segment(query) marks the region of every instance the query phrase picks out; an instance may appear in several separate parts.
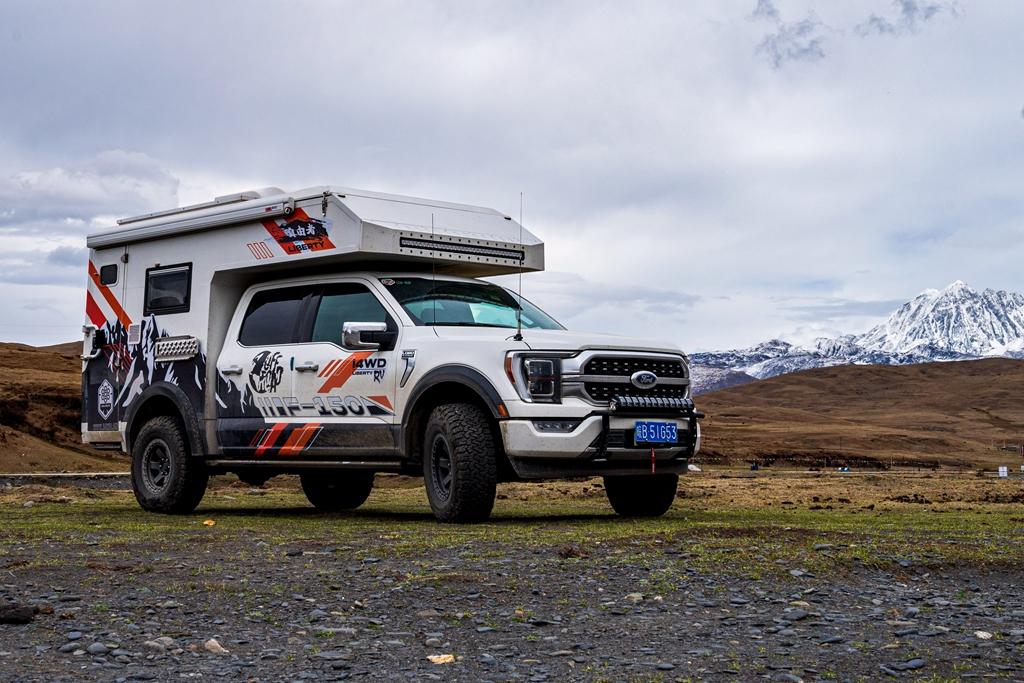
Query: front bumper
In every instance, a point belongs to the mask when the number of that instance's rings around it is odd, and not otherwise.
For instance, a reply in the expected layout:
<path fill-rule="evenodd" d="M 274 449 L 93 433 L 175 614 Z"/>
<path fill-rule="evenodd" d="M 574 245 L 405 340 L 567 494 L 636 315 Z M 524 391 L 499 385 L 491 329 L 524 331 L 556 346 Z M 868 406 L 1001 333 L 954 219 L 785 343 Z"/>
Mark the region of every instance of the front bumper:
<path fill-rule="evenodd" d="M 660 415 L 605 413 L 592 414 L 578 422 L 574 429 L 563 431 L 549 431 L 555 420 L 513 419 L 502 421 L 500 425 L 505 451 L 517 475 L 524 479 L 573 477 L 648 472 L 653 468 L 658 472 L 685 472 L 690 458 L 699 451 L 701 438 L 697 412 L 693 410 L 680 414 Z M 675 444 L 658 444 L 652 445 L 637 445 L 633 443 L 633 427 L 637 420 L 649 420 L 675 423 L 679 437 Z"/>

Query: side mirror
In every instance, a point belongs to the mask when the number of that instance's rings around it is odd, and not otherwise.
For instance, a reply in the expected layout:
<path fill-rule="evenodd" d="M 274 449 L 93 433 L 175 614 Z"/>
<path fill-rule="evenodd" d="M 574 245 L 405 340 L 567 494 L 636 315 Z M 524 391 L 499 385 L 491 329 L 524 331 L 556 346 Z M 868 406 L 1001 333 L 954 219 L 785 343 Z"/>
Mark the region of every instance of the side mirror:
<path fill-rule="evenodd" d="M 345 322 L 342 329 L 342 346 L 347 349 L 354 350 L 378 350 L 385 346 L 389 336 L 386 323 L 380 322 Z"/>

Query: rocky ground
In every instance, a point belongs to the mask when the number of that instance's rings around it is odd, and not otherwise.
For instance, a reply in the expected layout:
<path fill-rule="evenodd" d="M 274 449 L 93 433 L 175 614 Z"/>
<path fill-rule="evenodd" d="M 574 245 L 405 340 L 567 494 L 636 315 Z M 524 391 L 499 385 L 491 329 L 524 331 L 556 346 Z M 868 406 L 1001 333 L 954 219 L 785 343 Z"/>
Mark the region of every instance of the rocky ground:
<path fill-rule="evenodd" d="M 493 522 L 469 527 L 440 526 L 431 519 L 421 490 L 387 481 L 355 515 L 315 513 L 290 485 L 255 490 L 239 485 L 215 487 L 194 516 L 166 517 L 141 513 L 128 492 L 33 486 L 0 489 L 0 621 L 26 621 L 0 625 L 0 679 L 5 681 L 232 680 L 593 680 L 626 681 L 723 680 L 1024 680 L 1024 511 L 1019 502 L 1024 482 L 955 477 L 726 476 L 707 472 L 686 479 L 673 512 L 658 521 L 626 521 L 610 515 L 599 483 L 503 486 Z"/>

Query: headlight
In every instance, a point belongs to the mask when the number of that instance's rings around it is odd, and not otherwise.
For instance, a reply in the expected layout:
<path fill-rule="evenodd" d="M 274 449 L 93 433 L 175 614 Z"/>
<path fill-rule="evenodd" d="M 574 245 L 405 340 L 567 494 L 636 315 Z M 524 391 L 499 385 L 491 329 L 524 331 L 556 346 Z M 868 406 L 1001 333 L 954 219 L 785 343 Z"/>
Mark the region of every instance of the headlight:
<path fill-rule="evenodd" d="M 505 368 L 510 379 L 523 401 L 557 403 L 561 401 L 561 355 L 545 355 L 516 352 L 506 356 Z"/>

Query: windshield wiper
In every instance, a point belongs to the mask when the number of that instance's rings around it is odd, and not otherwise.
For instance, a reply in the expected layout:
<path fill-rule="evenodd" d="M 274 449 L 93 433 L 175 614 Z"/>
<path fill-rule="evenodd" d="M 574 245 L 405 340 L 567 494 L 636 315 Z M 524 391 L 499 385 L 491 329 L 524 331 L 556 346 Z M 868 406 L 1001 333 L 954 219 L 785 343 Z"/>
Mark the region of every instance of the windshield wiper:
<path fill-rule="evenodd" d="M 470 322 L 458 322 L 454 321 L 448 322 L 440 321 L 442 322 L 426 323 L 426 324 L 434 326 L 456 326 L 479 327 L 486 327 L 504 329 L 512 329 L 514 326 L 501 325 L 484 323 Z"/>

